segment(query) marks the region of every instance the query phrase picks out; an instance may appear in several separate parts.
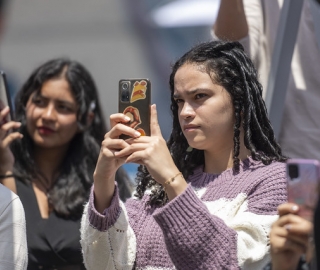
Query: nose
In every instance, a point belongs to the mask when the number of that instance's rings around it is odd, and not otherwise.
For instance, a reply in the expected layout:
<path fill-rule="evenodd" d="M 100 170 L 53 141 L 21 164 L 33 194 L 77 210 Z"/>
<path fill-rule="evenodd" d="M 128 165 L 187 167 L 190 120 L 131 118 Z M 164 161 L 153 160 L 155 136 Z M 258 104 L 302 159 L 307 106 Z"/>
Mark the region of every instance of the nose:
<path fill-rule="evenodd" d="M 182 119 L 193 118 L 195 116 L 195 112 L 193 107 L 187 102 L 184 102 L 183 107 L 181 109 L 180 113 L 180 117 L 184 118 Z"/>
<path fill-rule="evenodd" d="M 42 118 L 46 120 L 55 120 L 56 118 L 56 112 L 54 104 L 48 104 L 44 109 L 42 114 Z"/>

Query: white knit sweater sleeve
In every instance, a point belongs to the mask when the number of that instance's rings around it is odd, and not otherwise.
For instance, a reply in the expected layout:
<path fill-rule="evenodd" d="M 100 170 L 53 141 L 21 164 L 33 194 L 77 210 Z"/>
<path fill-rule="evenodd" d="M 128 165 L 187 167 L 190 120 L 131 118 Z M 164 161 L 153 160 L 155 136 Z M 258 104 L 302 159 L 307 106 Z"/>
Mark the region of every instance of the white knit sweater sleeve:
<path fill-rule="evenodd" d="M 18 196 L 2 185 L 0 183 L 0 196 L 1 200 L 0 209 L 0 270 L 22 270 L 27 269 L 28 259 L 27 247 L 25 213 L 21 202 Z"/>
<path fill-rule="evenodd" d="M 120 201 L 121 212 L 119 217 L 113 226 L 109 227 L 106 231 L 100 231 L 92 226 L 89 221 L 88 212 L 89 202 L 85 207 L 81 223 L 81 243 L 84 261 L 87 270 L 94 270 L 133 269 L 136 253 L 136 238 L 134 233 L 129 224 L 126 210 L 124 204 Z"/>

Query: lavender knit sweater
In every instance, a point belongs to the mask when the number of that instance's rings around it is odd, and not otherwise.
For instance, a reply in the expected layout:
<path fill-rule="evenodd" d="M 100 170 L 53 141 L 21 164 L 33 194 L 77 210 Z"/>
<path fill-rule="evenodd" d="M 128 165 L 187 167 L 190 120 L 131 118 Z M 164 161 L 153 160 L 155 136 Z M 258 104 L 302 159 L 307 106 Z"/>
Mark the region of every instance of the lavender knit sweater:
<path fill-rule="evenodd" d="M 284 163 L 275 162 L 267 166 L 258 161 L 248 158 L 241 164 L 240 173 L 234 176 L 231 168 L 218 175 L 204 173 L 201 167 L 197 168 L 192 176 L 188 179 L 190 183 L 187 189 L 180 195 L 161 208 L 146 207 L 147 193 L 142 200 L 130 198 L 124 205 L 119 199 L 117 187 L 110 207 L 104 211 L 102 215 L 95 210 L 93 192 L 83 214 L 81 230 L 81 241 L 85 265 L 89 270 L 110 269 L 205 269 L 262 269 L 269 259 L 269 241 L 268 236 L 271 224 L 277 219 L 277 206 L 286 201 L 286 190 L 285 167 Z"/>

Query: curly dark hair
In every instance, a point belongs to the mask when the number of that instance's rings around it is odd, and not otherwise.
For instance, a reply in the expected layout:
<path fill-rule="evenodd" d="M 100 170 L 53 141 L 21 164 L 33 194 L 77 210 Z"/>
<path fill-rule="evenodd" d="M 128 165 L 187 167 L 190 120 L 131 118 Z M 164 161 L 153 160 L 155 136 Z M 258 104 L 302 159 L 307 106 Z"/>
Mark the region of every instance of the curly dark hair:
<path fill-rule="evenodd" d="M 58 214 L 70 218 L 79 218 L 82 213 L 84 203 L 88 200 L 89 194 L 93 181 L 93 174 L 100 149 L 101 143 L 107 130 L 99 101 L 98 93 L 94 82 L 89 72 L 80 63 L 64 58 L 57 58 L 49 61 L 43 64 L 33 72 L 17 94 L 15 101 L 15 119 L 22 123 L 20 131 L 23 135 L 23 139 L 14 141 L 11 146 L 12 151 L 15 157 L 14 174 L 18 181 L 31 182 L 35 178 L 40 176 L 44 177 L 42 173 L 35 164 L 34 155 L 34 143 L 27 130 L 26 123 L 26 105 L 30 97 L 34 93 L 39 94 L 44 83 L 51 79 L 65 78 L 72 92 L 79 107 L 77 114 L 78 124 L 82 131 L 76 134 L 70 143 L 68 151 L 63 161 L 57 178 L 54 185 L 48 192 L 48 198 L 54 210 Z M 120 168 L 117 173 L 116 178 L 119 183 L 120 193 L 121 199 L 124 200 L 130 196 L 131 192 L 127 183 L 130 183 L 129 179 L 124 170 Z M 94 116 L 91 124 L 87 125 L 87 116 L 91 110 Z"/>
<path fill-rule="evenodd" d="M 212 41 L 197 45 L 185 54 L 173 65 L 169 83 L 171 94 L 171 109 L 173 117 L 172 132 L 167 144 L 173 159 L 177 167 L 183 174 L 186 180 L 191 175 L 194 169 L 198 166 L 204 164 L 204 154 L 203 150 L 193 149 L 189 154 L 186 150 L 189 145 L 181 130 L 178 117 L 178 106 L 173 97 L 174 91 L 174 80 L 177 70 L 185 64 L 192 64 L 204 67 L 205 72 L 207 72 L 213 81 L 226 89 L 231 97 L 234 109 L 235 119 L 234 128 L 233 169 L 235 174 L 239 172 L 240 161 L 238 156 L 240 151 L 240 128 L 242 124 L 244 131 L 244 143 L 246 148 L 250 150 L 252 158 L 259 161 L 266 165 L 274 161 L 285 162 L 286 158 L 282 153 L 280 146 L 277 142 L 270 122 L 268 118 L 267 110 L 262 95 L 262 87 L 258 80 L 257 72 L 252 62 L 244 51 L 243 47 L 239 42 L 217 41 Z M 151 187 L 151 193 L 149 201 L 149 205 L 164 205 L 168 200 L 162 186 L 153 179 L 144 166 L 140 166 L 136 177 L 137 185 L 137 197 L 142 198 L 146 189 Z"/>

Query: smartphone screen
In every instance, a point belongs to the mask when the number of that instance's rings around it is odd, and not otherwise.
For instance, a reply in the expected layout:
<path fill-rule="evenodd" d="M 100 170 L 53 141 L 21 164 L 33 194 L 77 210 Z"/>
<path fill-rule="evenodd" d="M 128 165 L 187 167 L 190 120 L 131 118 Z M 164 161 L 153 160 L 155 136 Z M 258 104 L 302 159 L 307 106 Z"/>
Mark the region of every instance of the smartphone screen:
<path fill-rule="evenodd" d="M 9 106 L 10 110 L 10 114 L 8 115 L 6 119 L 3 120 L 3 122 L 7 122 L 12 120 L 13 118 L 13 106 L 8 88 L 6 77 L 5 73 L 2 71 L 0 71 L 0 109 L 2 110 L 4 107 Z"/>
<path fill-rule="evenodd" d="M 118 102 L 119 111 L 127 116 L 131 119 L 128 125 L 133 128 L 140 132 L 142 136 L 150 136 L 150 112 L 151 90 L 151 84 L 149 79 L 143 78 L 138 79 L 121 79 L 119 82 L 119 104 Z M 121 138 L 128 138 L 128 136 L 122 135 Z"/>
<path fill-rule="evenodd" d="M 319 196 L 319 192 L 320 164 L 318 160 L 302 159 L 288 159 L 286 169 L 287 175 L 288 199 L 289 202 L 292 202 L 298 205 L 300 209 L 298 213 L 301 216 L 313 222 L 314 211 L 318 201 Z"/>

